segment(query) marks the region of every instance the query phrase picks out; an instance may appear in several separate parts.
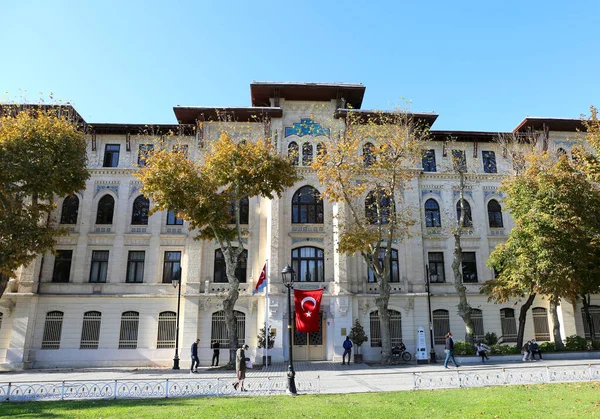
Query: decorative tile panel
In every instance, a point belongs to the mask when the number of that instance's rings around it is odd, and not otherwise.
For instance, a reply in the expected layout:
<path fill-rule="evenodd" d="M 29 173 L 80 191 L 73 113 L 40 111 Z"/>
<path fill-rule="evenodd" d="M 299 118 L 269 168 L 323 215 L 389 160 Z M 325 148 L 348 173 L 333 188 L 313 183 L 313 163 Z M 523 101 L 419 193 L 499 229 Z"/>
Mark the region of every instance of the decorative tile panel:
<path fill-rule="evenodd" d="M 320 124 L 316 123 L 310 118 L 301 118 L 300 123 L 294 123 L 292 127 L 285 127 L 285 137 L 295 135 L 301 137 L 308 135 L 315 136 L 327 136 L 330 134 L 330 130 L 327 128 L 323 128 Z"/>

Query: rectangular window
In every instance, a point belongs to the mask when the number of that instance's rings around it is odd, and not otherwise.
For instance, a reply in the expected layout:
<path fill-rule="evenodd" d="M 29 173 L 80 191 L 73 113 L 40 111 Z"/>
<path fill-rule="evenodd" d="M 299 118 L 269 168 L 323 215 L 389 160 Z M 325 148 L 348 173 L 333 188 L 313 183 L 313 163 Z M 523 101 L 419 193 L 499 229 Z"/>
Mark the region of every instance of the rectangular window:
<path fill-rule="evenodd" d="M 176 215 L 177 214 L 173 211 L 168 211 L 167 218 L 167 225 L 183 225 L 183 220 L 178 218 Z"/>
<path fill-rule="evenodd" d="M 476 262 L 476 252 L 462 252 L 462 265 L 463 283 L 476 283 L 478 282 Z"/>
<path fill-rule="evenodd" d="M 431 149 L 427 150 L 425 150 L 422 159 L 422 166 L 424 171 L 427 172 L 436 172 L 435 150 Z"/>
<path fill-rule="evenodd" d="M 455 170 L 461 172 L 466 172 L 467 168 L 467 165 L 465 151 L 461 150 L 452 150 L 452 161 L 454 169 Z"/>
<path fill-rule="evenodd" d="M 93 251 L 92 256 L 91 268 L 90 273 L 90 282 L 95 283 L 106 283 L 108 265 L 109 251 Z"/>
<path fill-rule="evenodd" d="M 143 283 L 144 268 L 145 256 L 145 251 L 129 251 L 128 256 L 128 260 L 126 280 L 127 283 Z"/>
<path fill-rule="evenodd" d="M 146 165 L 146 161 L 149 156 L 149 155 L 153 150 L 153 144 L 140 144 L 139 146 L 138 159 L 138 165 L 139 167 L 143 167 Z"/>
<path fill-rule="evenodd" d="M 163 283 L 172 283 L 172 281 L 177 275 L 180 280 L 181 268 L 180 262 L 181 260 L 181 252 L 177 251 L 165 251 L 164 261 L 163 278 Z"/>
<path fill-rule="evenodd" d="M 430 279 L 429 277 L 431 283 L 444 283 L 445 281 L 444 260 L 444 256 L 443 252 L 428 252 L 429 266 L 429 271 Z"/>
<path fill-rule="evenodd" d="M 119 159 L 120 145 L 116 144 L 107 144 L 105 147 L 105 151 L 104 158 L 103 167 L 118 167 Z"/>
<path fill-rule="evenodd" d="M 73 250 L 58 250 L 55 258 L 53 275 L 52 280 L 53 283 L 68 283 L 69 281 Z"/>
<path fill-rule="evenodd" d="M 497 173 L 497 167 L 496 163 L 495 152 L 493 151 L 484 151 L 482 152 L 483 162 L 483 168 L 485 173 Z"/>
<path fill-rule="evenodd" d="M 189 146 L 186 144 L 176 144 L 173 146 L 173 150 L 176 152 L 184 153 L 182 154 L 187 158 L 189 154 Z"/>

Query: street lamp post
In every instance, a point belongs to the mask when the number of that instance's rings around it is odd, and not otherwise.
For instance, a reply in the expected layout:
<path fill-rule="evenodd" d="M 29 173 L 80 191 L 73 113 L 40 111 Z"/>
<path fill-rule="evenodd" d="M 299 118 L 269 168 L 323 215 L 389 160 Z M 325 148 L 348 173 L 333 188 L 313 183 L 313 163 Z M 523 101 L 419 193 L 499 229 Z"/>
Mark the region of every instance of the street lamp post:
<path fill-rule="evenodd" d="M 295 373 L 293 365 L 293 357 L 292 350 L 293 345 L 292 338 L 293 338 L 292 323 L 291 296 L 291 292 L 296 274 L 292 267 L 288 265 L 281 271 L 283 284 L 288 290 L 288 330 L 289 334 L 288 343 L 289 356 L 288 375 L 288 393 L 292 395 L 297 395 L 297 392 L 295 382 Z"/>
<path fill-rule="evenodd" d="M 176 321 L 176 325 L 175 354 L 173 360 L 173 370 L 179 370 L 180 368 L 179 363 L 180 359 L 178 354 L 179 334 L 179 319 L 180 307 L 181 285 L 181 277 L 180 273 L 173 276 L 172 285 L 178 289 L 177 306 Z"/>
<path fill-rule="evenodd" d="M 426 272 L 427 298 L 428 302 L 429 327 L 430 333 L 430 363 L 437 363 L 435 351 L 434 346 L 434 341 L 433 326 L 432 319 L 431 302 L 430 283 L 430 279 L 429 266 L 425 264 Z"/>

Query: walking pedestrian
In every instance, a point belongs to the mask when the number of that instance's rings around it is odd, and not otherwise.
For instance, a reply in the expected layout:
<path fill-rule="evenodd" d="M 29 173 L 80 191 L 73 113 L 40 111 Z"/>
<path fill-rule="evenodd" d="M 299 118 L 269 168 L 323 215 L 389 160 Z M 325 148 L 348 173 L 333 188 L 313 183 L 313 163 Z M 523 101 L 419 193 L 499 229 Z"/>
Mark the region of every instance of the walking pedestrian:
<path fill-rule="evenodd" d="M 199 366 L 198 349 L 198 344 L 200 340 L 196 339 L 194 343 L 191 346 L 191 363 L 190 374 L 194 373 L 198 373 L 197 367 Z"/>
<path fill-rule="evenodd" d="M 346 363 L 350 364 L 351 354 L 351 349 L 353 345 L 349 337 L 350 336 L 346 336 L 346 339 L 343 344 L 344 351 L 343 355 L 343 359 L 342 366 L 343 364 L 344 366 L 345 362 L 346 355 L 348 355 L 348 362 Z"/>
<path fill-rule="evenodd" d="M 211 347 L 213 350 L 213 354 L 211 364 L 211 366 L 218 366 L 219 361 L 220 349 L 220 345 L 218 341 L 214 339 L 211 343 Z"/>
<path fill-rule="evenodd" d="M 457 368 L 461 366 L 457 364 L 457 363 L 453 353 L 454 346 L 454 342 L 452 333 L 448 332 L 445 336 L 446 338 L 445 347 L 446 357 L 444 362 L 444 366 L 447 370 L 448 366 L 447 365 L 449 360 L 452 360 L 453 363 Z"/>
<path fill-rule="evenodd" d="M 250 359 L 246 357 L 245 351 L 249 349 L 249 345 L 244 345 L 236 351 L 236 373 L 237 381 L 233 383 L 233 387 L 237 390 L 242 391 L 248 391 L 244 387 L 244 383 L 246 371 L 247 365 L 246 367 L 246 362 L 250 360 Z"/>

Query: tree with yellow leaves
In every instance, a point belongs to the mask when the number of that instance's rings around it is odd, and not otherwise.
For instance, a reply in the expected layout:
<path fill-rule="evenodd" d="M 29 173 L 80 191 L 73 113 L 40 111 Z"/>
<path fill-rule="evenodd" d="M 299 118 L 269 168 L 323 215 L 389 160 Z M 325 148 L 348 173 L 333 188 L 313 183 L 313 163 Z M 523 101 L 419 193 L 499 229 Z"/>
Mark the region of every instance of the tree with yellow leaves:
<path fill-rule="evenodd" d="M 413 214 L 403 198 L 403 191 L 409 187 L 409 183 L 419 172 L 415 169 L 421 158 L 428 131 L 413 115 L 404 110 L 389 112 L 347 110 L 345 114 L 344 130 L 324 141 L 324 146 L 312 165 L 323 187 L 322 195 L 340 206 L 336 220 L 339 233 L 338 251 L 349 255 L 360 254 L 378 284 L 379 294 L 376 300 L 380 322 L 382 346 L 382 363 L 387 364 L 391 363 L 390 315 L 388 309 L 390 290 L 392 243 L 403 240 L 410 234 L 410 228 L 415 222 Z"/>
<path fill-rule="evenodd" d="M 255 141 L 236 141 L 228 132 L 222 132 L 219 139 L 213 143 L 197 162 L 192 160 L 181 150 L 158 149 L 149 155 L 146 165 L 137 172 L 135 176 L 143 182 L 141 192 L 153 201 L 152 212 L 167 210 L 175 211 L 178 217 L 188 221 L 191 229 L 198 229 L 197 240 L 217 240 L 224 257 L 229 288 L 223 302 L 223 307 L 232 355 L 239 346 L 234 308 L 239 296 L 239 282 L 236 276 L 239 258 L 244 250 L 244 237 L 246 233 L 242 230 L 240 216 L 240 200 L 257 196 L 272 199 L 299 180 L 295 170 L 286 158 L 280 157 L 268 139 L 259 139 Z"/>
<path fill-rule="evenodd" d="M 0 297 L 5 291 L 8 281 L 18 267 L 29 263 L 38 255 L 52 249 L 55 245 L 56 237 L 63 234 L 64 230 L 56 227 L 50 215 L 55 207 L 53 202 L 56 195 L 64 197 L 84 188 L 89 175 L 86 166 L 87 159 L 84 134 L 77 125 L 77 121 L 70 117 L 72 108 L 68 106 L 35 105 L 28 107 L 13 105 L 2 105 L 0 120 Z"/>

